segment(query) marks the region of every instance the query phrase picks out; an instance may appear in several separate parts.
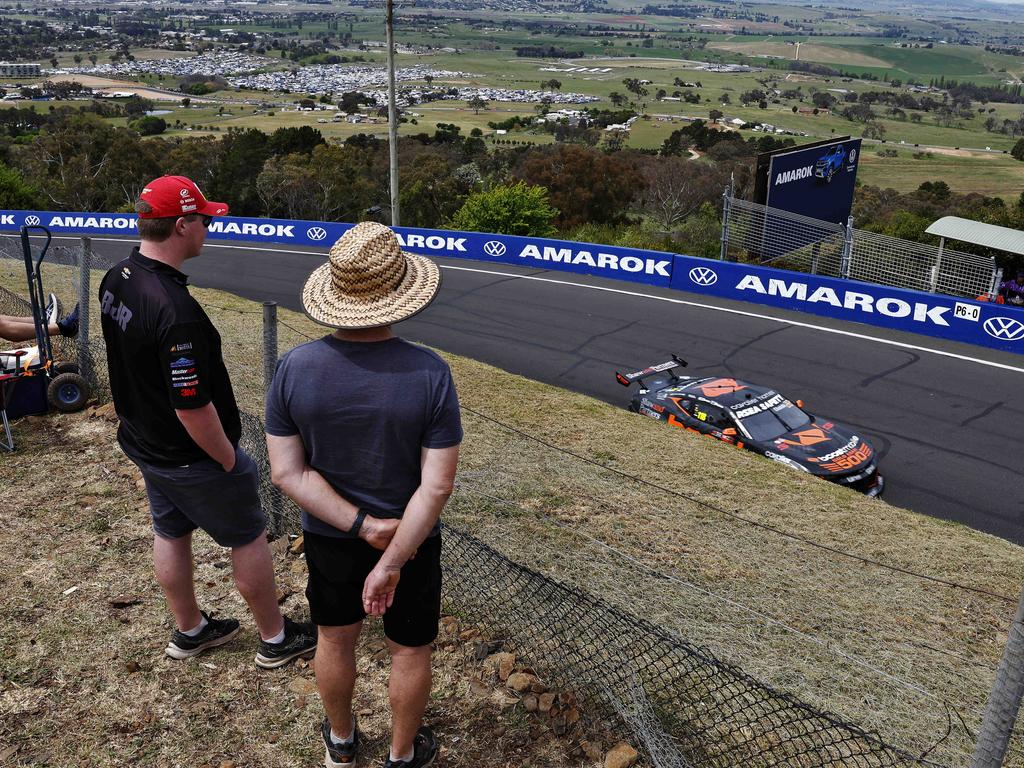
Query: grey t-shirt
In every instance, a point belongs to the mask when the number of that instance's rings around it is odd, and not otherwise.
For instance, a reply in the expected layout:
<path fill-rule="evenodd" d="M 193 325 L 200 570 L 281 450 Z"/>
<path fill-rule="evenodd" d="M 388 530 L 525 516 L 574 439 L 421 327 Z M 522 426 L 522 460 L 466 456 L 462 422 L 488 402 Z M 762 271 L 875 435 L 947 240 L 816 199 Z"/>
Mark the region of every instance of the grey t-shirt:
<path fill-rule="evenodd" d="M 348 342 L 328 336 L 292 349 L 281 358 L 266 401 L 266 433 L 275 436 L 300 435 L 305 446 L 308 462 L 342 497 L 374 516 L 399 519 L 420 483 L 420 448 L 445 448 L 459 444 L 463 436 L 458 399 L 448 364 L 432 351 L 397 338 L 376 342 Z M 303 511 L 303 530 L 344 538 L 347 534 Z"/>

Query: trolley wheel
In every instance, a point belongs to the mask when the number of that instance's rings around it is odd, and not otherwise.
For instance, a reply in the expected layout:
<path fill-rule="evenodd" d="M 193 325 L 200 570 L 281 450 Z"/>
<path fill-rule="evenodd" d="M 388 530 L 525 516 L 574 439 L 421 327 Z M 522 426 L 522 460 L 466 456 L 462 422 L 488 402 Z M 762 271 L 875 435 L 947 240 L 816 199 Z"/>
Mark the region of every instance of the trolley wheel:
<path fill-rule="evenodd" d="M 56 363 L 53 367 L 53 369 L 57 375 L 67 373 L 73 373 L 78 374 L 80 373 L 80 369 L 79 365 L 73 362 L 65 361 Z"/>
<path fill-rule="evenodd" d="M 66 372 L 58 375 L 51 380 L 47 389 L 48 402 L 54 409 L 63 413 L 71 413 L 83 409 L 89 397 L 89 385 L 86 379 L 78 373 Z"/>

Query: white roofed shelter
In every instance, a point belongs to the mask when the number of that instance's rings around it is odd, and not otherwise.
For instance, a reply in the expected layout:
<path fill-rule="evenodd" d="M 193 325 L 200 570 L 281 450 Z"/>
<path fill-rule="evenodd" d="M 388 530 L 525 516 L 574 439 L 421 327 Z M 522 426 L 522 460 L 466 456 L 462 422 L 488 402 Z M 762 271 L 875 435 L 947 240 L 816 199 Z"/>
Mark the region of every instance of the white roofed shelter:
<path fill-rule="evenodd" d="M 938 257 L 940 262 L 945 246 L 945 240 L 950 239 L 1018 255 L 1024 256 L 1024 231 L 953 216 L 946 216 L 932 223 L 925 231 L 940 238 Z M 994 276 L 992 292 L 993 297 L 998 289 L 1002 276 L 1002 269 L 997 269 Z"/>
<path fill-rule="evenodd" d="M 936 221 L 927 228 L 926 232 L 940 237 L 943 241 L 947 238 L 1024 256 L 1024 232 L 1006 227 L 984 223 L 953 216 L 946 216 Z"/>

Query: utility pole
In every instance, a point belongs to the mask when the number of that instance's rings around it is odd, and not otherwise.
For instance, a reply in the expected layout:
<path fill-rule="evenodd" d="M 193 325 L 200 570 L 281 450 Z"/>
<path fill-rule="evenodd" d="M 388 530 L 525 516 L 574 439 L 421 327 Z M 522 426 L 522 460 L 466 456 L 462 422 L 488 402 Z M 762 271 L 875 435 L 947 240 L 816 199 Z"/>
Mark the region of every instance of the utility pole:
<path fill-rule="evenodd" d="M 396 88 L 394 30 L 394 15 L 393 0 L 386 0 L 386 38 L 387 50 L 388 88 L 389 146 L 390 174 L 391 226 L 400 226 L 398 160 L 398 118 L 396 104 Z"/>

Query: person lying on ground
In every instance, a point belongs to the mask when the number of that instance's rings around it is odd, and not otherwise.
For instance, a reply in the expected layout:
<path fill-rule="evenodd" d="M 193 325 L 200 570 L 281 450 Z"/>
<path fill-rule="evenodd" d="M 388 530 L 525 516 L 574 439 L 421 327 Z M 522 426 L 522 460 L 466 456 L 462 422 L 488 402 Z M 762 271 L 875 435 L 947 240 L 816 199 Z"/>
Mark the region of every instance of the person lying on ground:
<path fill-rule="evenodd" d="M 36 337 L 34 322 L 32 317 L 5 315 L 0 315 L 0 340 L 14 342 L 35 341 Z M 67 337 L 73 337 L 78 334 L 79 314 L 78 304 L 64 319 L 58 319 L 58 312 L 56 300 L 52 295 L 46 311 L 47 332 L 50 337 L 62 336 Z"/>

